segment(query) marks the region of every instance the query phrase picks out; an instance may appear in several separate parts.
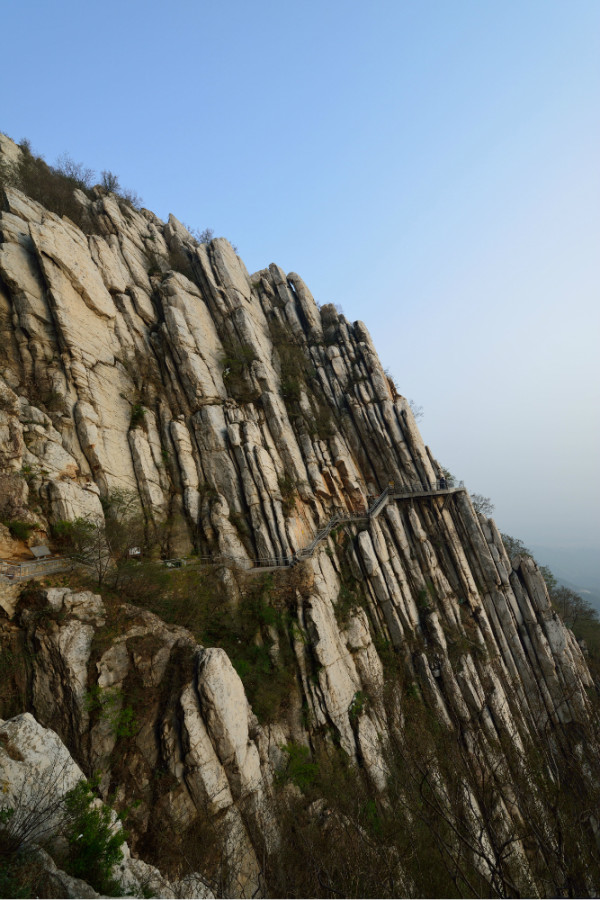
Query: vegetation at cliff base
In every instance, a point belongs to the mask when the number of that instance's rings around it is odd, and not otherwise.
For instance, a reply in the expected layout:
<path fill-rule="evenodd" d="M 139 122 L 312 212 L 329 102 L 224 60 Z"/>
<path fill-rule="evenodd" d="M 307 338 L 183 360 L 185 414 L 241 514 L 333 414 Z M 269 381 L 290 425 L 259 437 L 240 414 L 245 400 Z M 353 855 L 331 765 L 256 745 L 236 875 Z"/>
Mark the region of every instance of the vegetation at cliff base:
<path fill-rule="evenodd" d="M 123 860 L 122 847 L 128 837 L 119 823 L 125 816 L 115 814 L 109 806 L 100 802 L 96 793 L 97 781 L 81 781 L 63 796 L 56 791 L 64 774 L 63 768 L 55 763 L 48 768 L 38 781 L 32 783 L 13 798 L 12 805 L 0 805 L 0 896 L 8 898 L 57 896 L 51 873 L 40 850 L 48 851 L 59 869 L 90 884 L 96 890 L 107 896 L 122 896 L 122 887 L 113 874 L 114 867 Z M 18 751 L 12 748 L 13 757 Z"/>
<path fill-rule="evenodd" d="M 95 784 L 82 780 L 77 786 L 65 795 L 65 819 L 64 836 L 68 845 L 68 849 L 64 865 L 69 874 L 86 881 L 96 890 L 111 896 L 120 896 L 122 892 L 120 884 L 113 876 L 113 868 L 123 860 L 122 846 L 128 837 L 118 823 L 120 817 L 116 817 L 108 805 L 96 803 Z"/>

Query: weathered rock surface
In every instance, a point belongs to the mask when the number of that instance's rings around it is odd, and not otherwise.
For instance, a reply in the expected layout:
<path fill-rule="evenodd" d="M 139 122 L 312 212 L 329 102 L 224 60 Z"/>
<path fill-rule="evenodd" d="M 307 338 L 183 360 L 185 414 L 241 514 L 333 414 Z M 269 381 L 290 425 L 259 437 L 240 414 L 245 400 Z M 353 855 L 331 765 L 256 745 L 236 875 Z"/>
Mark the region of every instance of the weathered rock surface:
<path fill-rule="evenodd" d="M 202 647 L 191 634 L 138 607 L 104 602 L 94 593 L 55 588 L 4 601 L 3 647 L 32 657 L 14 692 L 42 724 L 58 733 L 86 773 L 101 771 L 104 796 L 116 789 L 118 804 L 140 801 L 133 813 L 132 847 L 164 852 L 156 822 L 167 822 L 179 846 L 204 827 L 220 850 L 207 877 L 228 895 L 249 896 L 262 891 L 262 862 L 282 841 L 274 799 L 292 744 L 342 757 L 361 772 L 373 797 L 385 798 L 393 756 L 403 744 L 416 697 L 450 742 L 468 746 L 479 767 L 517 779 L 519 768 L 507 746 L 520 752 L 553 734 L 578 734 L 589 721 L 591 678 L 578 644 L 552 610 L 541 574 L 529 558 L 508 559 L 494 523 L 476 514 L 466 492 L 389 501 L 376 516 L 340 525 L 302 566 L 282 572 L 281 600 L 271 601 L 276 618 L 257 620 L 253 646 L 267 649 L 272 672 L 289 674 L 289 696 L 275 717 L 258 719 L 248 699 L 248 688 L 222 647 Z M 443 472 L 423 443 L 408 404 L 387 379 L 365 326 L 316 303 L 300 277 L 272 265 L 251 276 L 226 239 L 199 245 L 173 215 L 165 224 L 147 210 L 137 211 L 107 194 L 77 195 L 88 216 L 88 234 L 8 187 L 0 220 L 0 486 L 6 516 L 49 526 L 63 519 L 102 519 L 102 501 L 117 489 L 137 493 L 148 522 L 165 531 L 165 553 L 236 557 L 237 566 L 218 571 L 233 614 L 252 594 L 245 570 L 257 559 L 285 558 L 306 546 L 334 512 L 359 513 L 393 480 L 397 486 L 433 485 Z M 473 797 L 480 785 L 475 765 L 463 774 L 470 826 L 487 847 L 489 822 Z M 521 873 L 521 891 L 544 893 L 529 870 L 535 852 L 515 840 L 506 864 Z M 501 809 L 508 828 L 528 815 L 516 789 Z M 16 160 L 18 149 L 0 135 L 0 153 Z M 122 726 L 134 714 L 132 734 Z"/>
<path fill-rule="evenodd" d="M 40 725 L 31 714 L 27 713 L 6 721 L 0 719 L 0 782 L 4 808 L 13 810 L 10 822 L 11 833 L 18 837 L 21 849 L 33 853 L 36 864 L 41 865 L 51 893 L 45 895 L 80 898 L 101 896 L 85 882 L 68 874 L 60 869 L 49 854 L 38 845 L 59 844 L 66 814 L 63 802 L 64 795 L 84 779 L 84 775 L 56 733 Z M 214 897 L 200 876 L 188 877 L 185 882 L 172 884 L 154 867 L 131 856 L 128 846 L 123 844 L 123 860 L 113 868 L 113 876 L 121 885 L 124 896 L 148 896 L 169 898 L 180 897 Z"/>

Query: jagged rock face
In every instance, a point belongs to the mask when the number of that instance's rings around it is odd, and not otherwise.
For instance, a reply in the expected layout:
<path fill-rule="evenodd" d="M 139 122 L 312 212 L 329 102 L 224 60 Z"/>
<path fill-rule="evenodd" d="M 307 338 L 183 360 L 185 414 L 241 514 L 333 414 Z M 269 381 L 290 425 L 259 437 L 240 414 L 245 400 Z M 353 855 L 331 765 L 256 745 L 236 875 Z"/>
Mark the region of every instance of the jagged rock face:
<path fill-rule="evenodd" d="M 249 555 L 227 516 L 241 513 L 252 525 L 252 556 L 285 556 L 302 546 L 331 507 L 361 508 L 367 491 L 379 492 L 389 476 L 410 480 L 433 475 L 432 465 L 403 398 L 394 399 L 364 324 L 350 325 L 330 307 L 320 311 L 301 279 L 274 266 L 251 277 L 226 240 L 199 246 L 173 217 L 166 226 L 148 211 L 123 210 L 111 195 L 91 202 L 81 195 L 97 233 L 87 235 L 16 191 L 8 188 L 0 225 L 0 318 L 7 352 L 1 368 L 0 425 L 3 440 L 2 471 L 28 470 L 32 504 L 53 519 L 99 513 L 98 490 L 106 495 L 114 486 L 136 488 L 148 514 L 159 519 L 174 509 L 185 515 L 192 536 L 200 525 L 202 546 L 243 557 Z M 280 481 L 284 472 L 301 495 L 291 510 L 282 500 Z M 133 407 L 145 408 L 137 427 L 131 428 Z M 171 269 L 172 262 L 185 269 L 186 275 Z"/>
<path fill-rule="evenodd" d="M 57 735 L 49 729 L 42 727 L 31 714 L 27 713 L 5 721 L 0 719 L 0 782 L 3 799 L 3 808 L 12 810 L 10 826 L 21 851 L 27 850 L 35 863 L 41 864 L 48 896 L 81 898 L 102 896 L 85 882 L 59 869 L 50 855 L 38 845 L 59 846 L 65 821 L 64 797 L 84 779 L 83 773 Z M 174 884 L 165 879 L 157 869 L 132 856 L 126 843 L 122 847 L 123 860 L 113 869 L 113 877 L 120 883 L 123 896 L 137 896 L 141 894 L 167 898 L 182 897 L 200 897 L 209 898 L 213 896 L 199 875 Z"/>
<path fill-rule="evenodd" d="M 99 192 L 94 202 L 79 194 L 89 224 L 87 235 L 13 189 L 7 189 L 0 221 L 0 326 L 5 354 L 0 363 L 0 479 L 7 479 L 6 504 L 44 525 L 58 520 L 102 517 L 101 499 L 118 487 L 137 491 L 148 519 L 173 523 L 169 552 L 237 557 L 242 569 L 225 569 L 220 577 L 234 605 L 242 601 L 252 559 L 287 557 L 306 546 L 335 509 L 357 513 L 394 478 L 396 485 L 433 484 L 442 471 L 423 443 L 408 405 L 387 380 L 364 324 L 348 322 L 331 307 L 318 308 L 302 279 L 273 265 L 251 276 L 225 239 L 200 246 L 173 216 L 167 224 Z M 449 740 L 471 746 L 480 767 L 511 772 L 516 764 L 501 748 L 531 746 L 551 729 L 575 728 L 588 721 L 591 680 L 579 646 L 551 609 L 542 576 L 529 558 L 509 561 L 494 523 L 476 514 L 466 492 L 389 502 L 376 518 L 339 528 L 299 570 L 288 570 L 285 644 L 271 631 L 269 652 L 276 666 L 290 668 L 289 701 L 274 721 L 258 723 L 238 674 L 223 649 L 199 646 L 190 633 L 136 607 L 108 607 L 95 594 L 56 589 L 26 595 L 1 635 L 8 647 L 23 641 L 32 654 L 25 695 L 39 720 L 59 732 L 84 770 L 103 772 L 103 790 L 117 789 L 120 803 L 136 797 L 134 846 L 148 846 L 153 821 L 162 817 L 188 831 L 207 821 L 214 823 L 227 874 L 219 876 L 223 891 L 242 896 L 261 890 L 258 848 L 276 854 L 281 838 L 274 810 L 277 770 L 284 766 L 289 743 L 344 753 L 364 774 L 374 796 L 386 796 L 395 748 L 402 746 L 416 693 Z M 532 851 L 516 841 L 506 865 L 519 871 L 521 891 L 543 892 L 529 866 Z M 524 817 L 516 796 L 501 810 L 508 827 Z M 122 734 L 123 710 L 135 710 L 136 734 Z M 465 797 L 478 779 L 465 771 Z M 486 835 L 485 813 L 470 811 Z"/>

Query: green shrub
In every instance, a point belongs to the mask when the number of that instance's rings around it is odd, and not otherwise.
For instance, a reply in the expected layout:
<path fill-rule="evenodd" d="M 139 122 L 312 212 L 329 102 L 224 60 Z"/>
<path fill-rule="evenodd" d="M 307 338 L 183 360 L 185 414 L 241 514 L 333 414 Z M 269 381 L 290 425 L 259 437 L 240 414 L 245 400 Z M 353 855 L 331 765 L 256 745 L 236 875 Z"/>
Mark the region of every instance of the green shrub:
<path fill-rule="evenodd" d="M 282 774 L 282 779 L 293 783 L 303 792 L 307 791 L 314 783 L 319 773 L 319 769 L 318 765 L 310 760 L 310 753 L 308 748 L 302 745 L 290 743 L 281 748 L 287 753 L 289 757 L 285 771 Z"/>
<path fill-rule="evenodd" d="M 221 365 L 225 368 L 230 368 L 230 375 L 241 375 L 257 357 L 252 347 L 244 343 L 236 344 L 227 340 L 223 342 L 223 354 L 221 358 Z"/>
<path fill-rule="evenodd" d="M 132 430 L 138 428 L 144 428 L 146 423 L 145 420 L 145 410 L 142 404 L 138 403 L 132 405 L 129 429 Z"/>
<path fill-rule="evenodd" d="M 163 273 L 158 259 L 154 253 L 147 254 L 148 264 L 147 273 L 149 277 L 155 276 L 156 275 L 161 276 Z"/>
<path fill-rule="evenodd" d="M 101 718 L 108 721 L 116 738 L 123 738 L 135 736 L 139 728 L 134 711 L 130 706 L 122 706 L 123 694 L 119 688 L 107 688 L 103 689 L 96 684 L 86 695 L 86 708 L 89 713 L 98 712 Z"/>
<path fill-rule="evenodd" d="M 274 666 L 267 646 L 252 644 L 239 653 L 233 661 L 236 670 L 242 681 L 250 703 L 254 712 L 261 723 L 273 722 L 277 717 L 289 694 L 294 680 L 293 675 L 288 668 Z"/>
<path fill-rule="evenodd" d="M 309 425 L 310 432 L 315 436 L 322 440 L 335 436 L 338 430 L 334 416 L 330 408 L 322 402 L 317 401 L 317 409 L 313 416 L 313 420 Z"/>
<path fill-rule="evenodd" d="M 243 343 L 235 343 L 230 340 L 223 340 L 223 353 L 220 360 L 222 368 L 223 380 L 228 391 L 235 399 L 242 403 L 249 403 L 258 400 L 258 395 L 250 380 L 250 368 L 252 363 L 257 357 L 251 346 Z"/>
<path fill-rule="evenodd" d="M 280 584 L 270 576 L 261 579 L 254 576 L 242 587 L 243 597 L 233 610 L 215 567 L 198 568 L 190 566 L 168 572 L 168 583 L 163 590 L 137 596 L 133 601 L 138 605 L 151 610 L 170 624 L 176 624 L 189 629 L 201 645 L 221 647 L 225 650 L 243 682 L 251 706 L 261 723 L 273 721 L 285 706 L 295 683 L 295 659 L 288 632 L 292 626 L 286 604 L 286 596 L 297 589 L 293 579 L 302 576 L 301 567 L 284 571 Z M 278 655 L 271 653 L 275 638 L 278 644 Z"/>
<path fill-rule="evenodd" d="M 349 718 L 352 723 L 356 723 L 365 707 L 366 699 L 366 695 L 361 691 L 356 691 L 349 709 Z"/>
<path fill-rule="evenodd" d="M 427 588 L 423 588 L 419 590 L 416 599 L 416 604 L 419 611 L 425 613 L 431 610 L 431 597 L 430 593 Z"/>
<path fill-rule="evenodd" d="M 335 604 L 334 608 L 338 622 L 342 627 L 346 626 L 350 617 L 355 609 L 365 604 L 365 596 L 363 588 L 358 580 L 353 574 L 346 555 L 342 553 L 338 553 L 338 558 L 340 566 L 340 589 Z M 332 530 L 332 537 L 334 537 Z"/>
<path fill-rule="evenodd" d="M 379 637 L 374 639 L 374 645 L 383 667 L 386 681 L 392 684 L 397 681 L 398 684 L 402 684 L 404 667 L 402 658 L 389 639 Z"/>
<path fill-rule="evenodd" d="M 171 269 L 181 273 L 189 280 L 193 282 L 195 281 L 195 276 L 192 262 L 187 252 L 181 248 L 169 251 L 169 264 Z"/>
<path fill-rule="evenodd" d="M 60 520 L 51 525 L 51 533 L 53 542 L 62 550 L 73 547 L 73 541 L 74 523 L 67 520 Z"/>
<path fill-rule="evenodd" d="M 292 512 L 295 506 L 298 491 L 296 481 L 288 475 L 278 477 L 278 483 L 282 498 L 282 507 L 284 515 L 287 516 Z"/>
<path fill-rule="evenodd" d="M 302 383 L 296 374 L 291 374 L 281 378 L 281 393 L 286 405 L 296 403 L 300 400 L 302 388 Z"/>
<path fill-rule="evenodd" d="M 67 815 L 65 835 L 68 846 L 68 852 L 65 868 L 69 874 L 87 881 L 97 892 L 119 897 L 122 893 L 121 885 L 113 878 L 113 867 L 123 860 L 122 846 L 128 837 L 121 827 L 112 825 L 112 810 L 106 805 L 99 806 L 94 805 L 96 798 L 94 791 L 96 784 L 86 781 L 82 781 L 65 795 L 65 808 Z"/>
<path fill-rule="evenodd" d="M 7 526 L 11 534 L 15 539 L 26 542 L 29 538 L 32 532 L 38 527 L 37 523 L 29 523 L 18 520 L 12 520 L 7 523 Z"/>

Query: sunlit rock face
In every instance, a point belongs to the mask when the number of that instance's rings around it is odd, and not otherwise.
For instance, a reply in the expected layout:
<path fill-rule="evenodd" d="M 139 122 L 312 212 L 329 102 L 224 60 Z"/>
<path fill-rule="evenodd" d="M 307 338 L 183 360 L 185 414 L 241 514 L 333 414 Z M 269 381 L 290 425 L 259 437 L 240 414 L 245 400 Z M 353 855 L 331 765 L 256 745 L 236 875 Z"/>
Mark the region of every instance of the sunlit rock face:
<path fill-rule="evenodd" d="M 274 710 L 252 709 L 260 690 L 224 651 L 136 606 L 106 604 L 93 592 L 54 588 L 30 593 L 18 605 L 2 637 L 14 652 L 32 653 L 26 672 L 15 673 L 23 706 L 60 735 L 85 773 L 101 772 L 104 796 L 116 790 L 118 803 L 140 801 L 132 813 L 132 845 L 157 852 L 156 821 L 177 822 L 175 845 L 189 848 L 190 834 L 210 823 L 214 883 L 231 895 L 248 896 L 266 891 L 262 862 L 282 846 L 279 811 L 282 779 L 293 745 L 352 766 L 369 795 L 385 805 L 397 759 L 409 766 L 406 744 L 417 706 L 442 742 L 461 749 L 465 827 L 495 845 L 479 796 L 482 774 L 501 771 L 507 793 L 494 806 L 509 835 L 526 818 L 519 755 L 551 734 L 569 734 L 574 755 L 583 754 L 593 683 L 577 642 L 552 610 L 542 576 L 529 558 L 508 559 L 495 525 L 475 512 L 467 492 L 432 493 L 443 471 L 422 440 L 408 404 L 385 375 L 365 325 L 349 322 L 330 305 L 319 308 L 301 278 L 274 265 L 251 275 L 225 238 L 200 245 L 172 215 L 167 223 L 98 189 L 93 200 L 78 191 L 86 232 L 7 186 L 0 218 L 0 476 L 6 517 L 34 522 L 47 533 L 60 520 L 102 520 L 103 505 L 116 489 L 137 494 L 147 521 L 163 529 L 166 556 L 230 557 L 212 571 L 235 616 L 261 577 L 248 571 L 259 561 L 287 560 L 310 543 L 335 512 L 344 520 L 304 563 L 278 571 L 268 606 L 278 610 L 279 619 L 258 618 L 252 644 L 264 649 L 272 673 L 287 676 L 287 699 Z M 536 860 L 540 845 L 514 838 L 504 864 L 522 893 L 544 893 Z M 376 516 L 351 521 L 351 514 L 364 512 L 392 480 L 396 489 L 425 486 L 420 497 L 387 500 Z M 492 865 L 484 854 L 472 864 L 489 881 Z M 4 138 L 1 147 L 6 159 L 18 160 L 19 150 Z M 133 709 L 135 728 L 115 727 Z M 110 697 L 110 707 L 90 703 L 90 697 Z M 435 782 L 444 793 L 442 768 Z"/>

